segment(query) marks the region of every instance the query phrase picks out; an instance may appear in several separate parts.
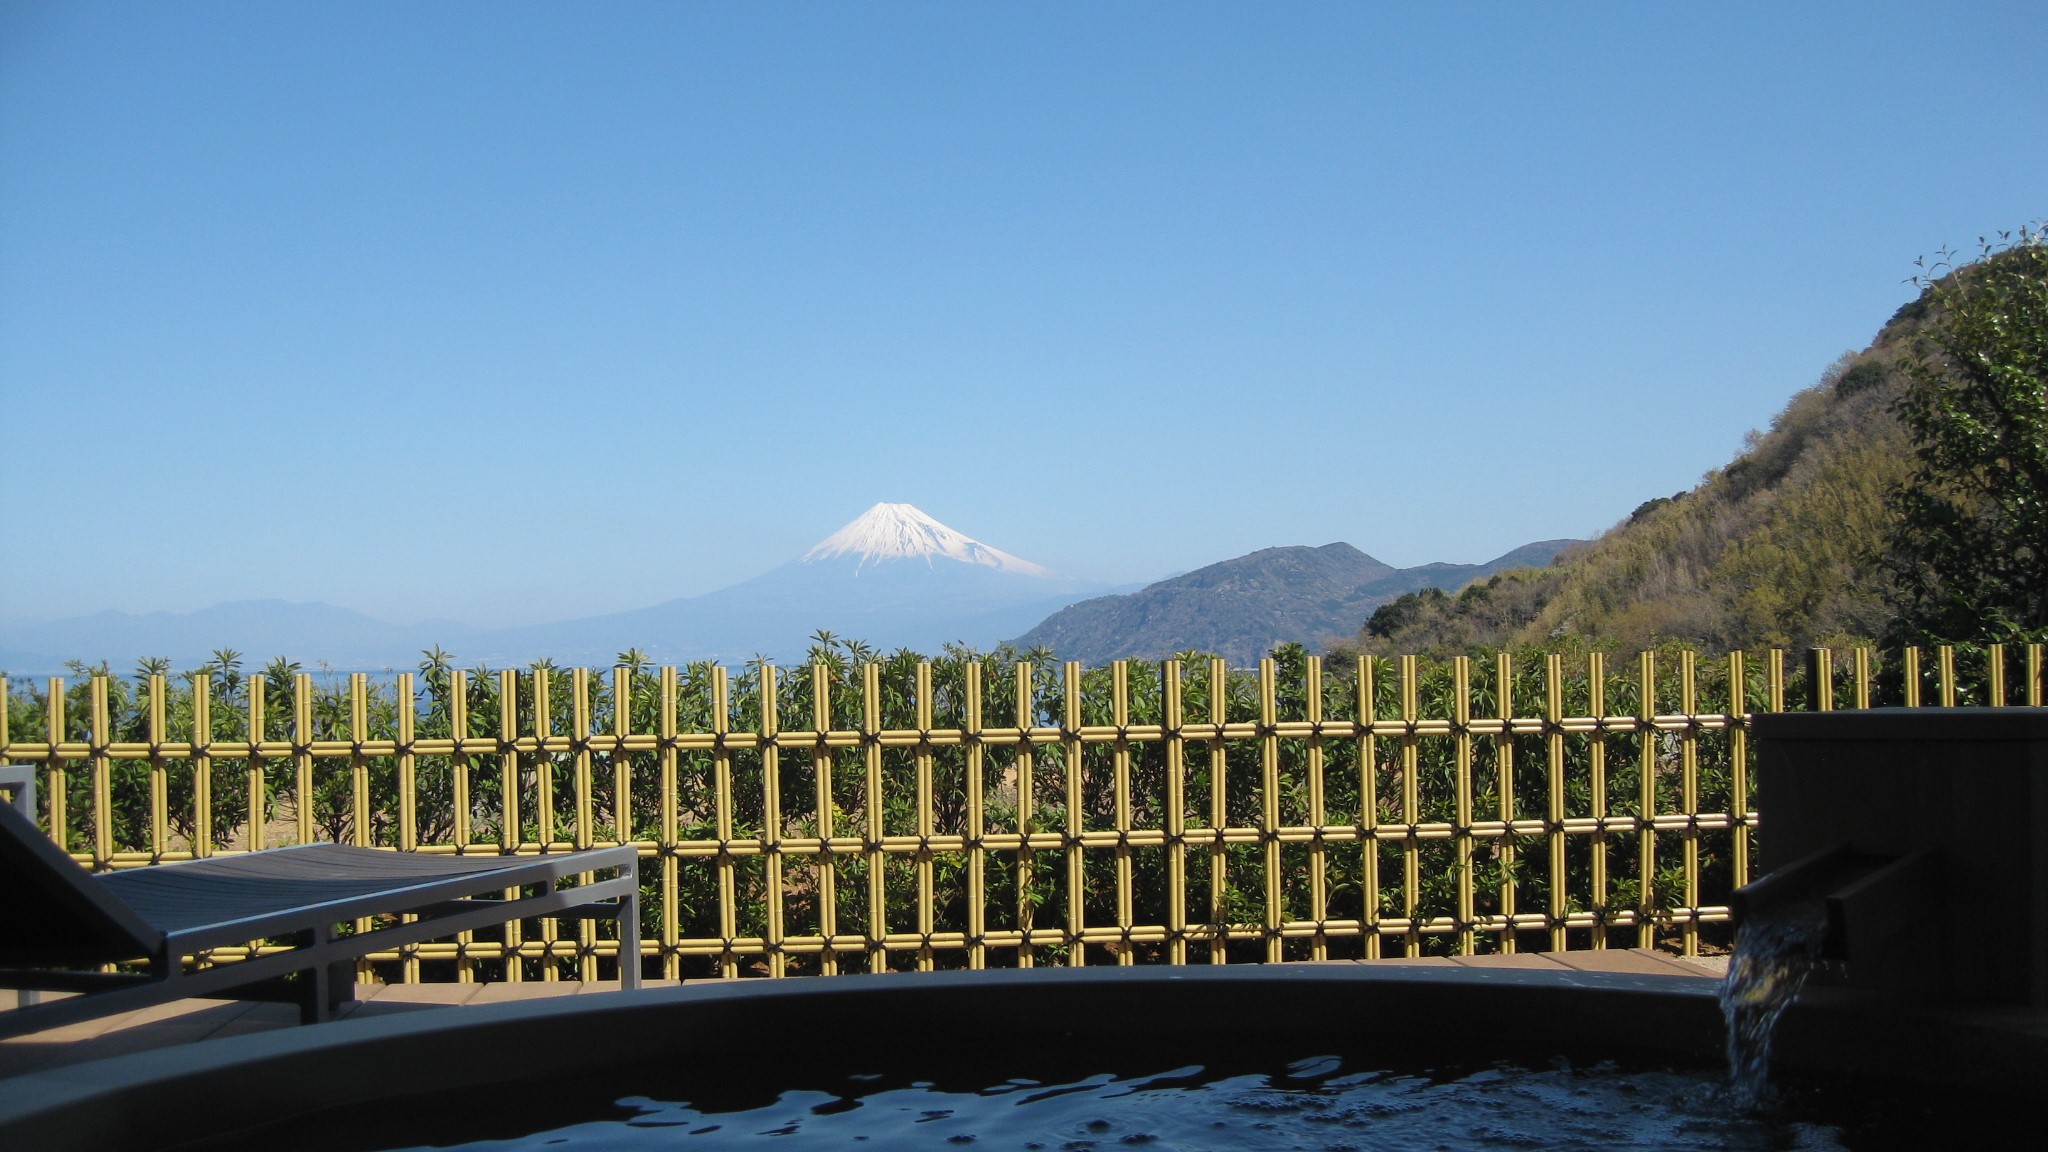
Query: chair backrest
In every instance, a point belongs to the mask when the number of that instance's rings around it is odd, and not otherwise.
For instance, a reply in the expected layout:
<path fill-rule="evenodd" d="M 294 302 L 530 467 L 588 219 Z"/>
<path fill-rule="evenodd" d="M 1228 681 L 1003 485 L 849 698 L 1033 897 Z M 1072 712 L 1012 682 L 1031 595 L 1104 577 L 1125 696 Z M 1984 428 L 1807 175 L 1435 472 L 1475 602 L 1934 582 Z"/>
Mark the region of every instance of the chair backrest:
<path fill-rule="evenodd" d="M 0 804 L 0 968 L 92 964 L 141 958 L 155 953 L 164 935 L 148 925 L 54 843 L 36 824 L 7 804 Z"/>

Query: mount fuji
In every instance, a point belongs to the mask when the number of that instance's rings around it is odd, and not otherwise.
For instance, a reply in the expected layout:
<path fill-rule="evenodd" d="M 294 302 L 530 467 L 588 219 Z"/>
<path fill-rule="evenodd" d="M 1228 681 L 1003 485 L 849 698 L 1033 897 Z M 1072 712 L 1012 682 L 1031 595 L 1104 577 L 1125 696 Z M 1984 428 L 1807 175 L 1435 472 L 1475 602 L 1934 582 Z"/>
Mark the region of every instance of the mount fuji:
<path fill-rule="evenodd" d="M 804 657 L 812 634 L 822 629 L 888 651 L 904 646 L 935 655 L 944 643 L 961 642 L 985 649 L 1026 630 L 1060 608 L 1109 590 L 1101 584 L 1065 577 L 955 530 L 908 503 L 878 503 L 794 560 L 729 588 L 627 612 L 491 633 L 481 638 L 474 655 L 499 665 L 546 655 L 562 663 L 607 663 L 627 647 L 638 647 L 659 664 L 708 659 L 733 664 L 761 654 L 786 665 Z"/>

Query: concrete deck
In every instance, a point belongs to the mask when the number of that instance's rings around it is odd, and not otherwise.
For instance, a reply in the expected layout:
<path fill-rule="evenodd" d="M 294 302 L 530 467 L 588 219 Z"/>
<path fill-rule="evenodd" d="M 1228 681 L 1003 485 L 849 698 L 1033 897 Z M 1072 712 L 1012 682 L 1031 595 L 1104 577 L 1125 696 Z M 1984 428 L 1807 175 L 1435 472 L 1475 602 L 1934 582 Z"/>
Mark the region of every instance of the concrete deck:
<path fill-rule="evenodd" d="M 0 1078 L 63 1065 L 254 1032 L 299 1026 L 297 1008 L 292 1005 L 212 1000 L 187 1000 L 0 1041 Z M 358 984 L 355 1002 L 343 1008 L 342 1017 L 384 1015 L 617 990 L 617 982 L 554 982 L 386 985 Z M 1332 963 L 1443 965 L 1636 973 L 1718 979 L 1725 973 L 1725 957 L 1684 958 L 1643 949 L 1349 961 Z M 673 986 L 674 982 L 648 980 L 643 986 Z"/>

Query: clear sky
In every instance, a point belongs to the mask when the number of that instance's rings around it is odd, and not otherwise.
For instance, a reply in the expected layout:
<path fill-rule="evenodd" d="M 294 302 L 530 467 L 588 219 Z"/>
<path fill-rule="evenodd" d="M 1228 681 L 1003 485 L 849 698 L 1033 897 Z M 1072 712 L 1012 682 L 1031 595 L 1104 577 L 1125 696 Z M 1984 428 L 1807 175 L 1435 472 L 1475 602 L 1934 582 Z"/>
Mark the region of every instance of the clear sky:
<path fill-rule="evenodd" d="M 325 600 L 396 620 L 442 615 L 487 625 L 583 615 L 712 590 L 790 559 L 877 500 L 905 501 L 1008 552 L 1078 575 L 1142 581 L 1271 545 L 1348 541 L 1393 564 L 1482 560 L 1532 539 L 1597 534 L 1649 497 L 1689 487 L 1903 303 L 1914 257 L 2048 215 L 2048 93 L 2039 4 L 1485 5 L 62 4 L 0 3 L 0 619 L 197 607 L 256 596 Z"/>

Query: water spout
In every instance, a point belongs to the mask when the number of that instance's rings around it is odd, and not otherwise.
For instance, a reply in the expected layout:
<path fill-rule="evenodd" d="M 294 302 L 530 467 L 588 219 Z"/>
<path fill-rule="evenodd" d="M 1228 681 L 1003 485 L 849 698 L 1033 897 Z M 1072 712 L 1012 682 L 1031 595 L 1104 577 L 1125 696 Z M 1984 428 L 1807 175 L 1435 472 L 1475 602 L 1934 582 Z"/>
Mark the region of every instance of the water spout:
<path fill-rule="evenodd" d="M 1731 1100 L 1740 1111 L 1755 1110 L 1769 1100 L 1769 1062 L 1775 1026 L 1820 960 L 1829 925 L 1823 907 L 1811 904 L 1785 907 L 1777 917 L 1742 924 L 1719 996 L 1726 1027 Z"/>

